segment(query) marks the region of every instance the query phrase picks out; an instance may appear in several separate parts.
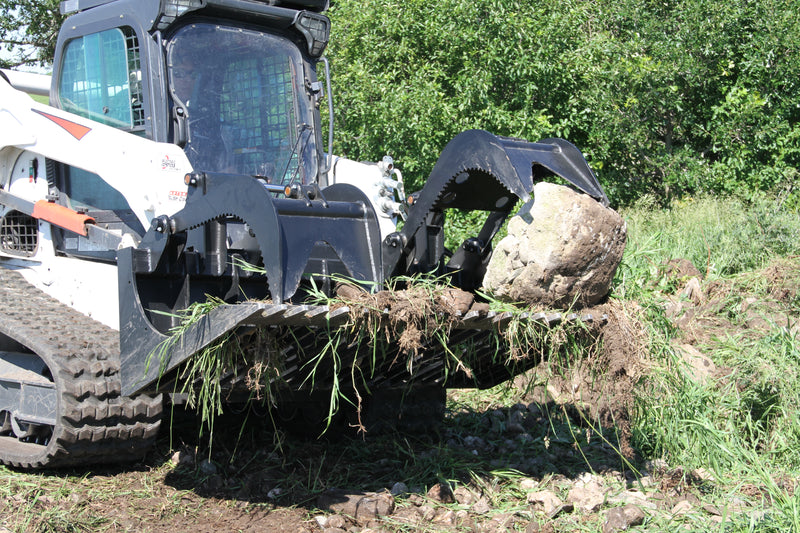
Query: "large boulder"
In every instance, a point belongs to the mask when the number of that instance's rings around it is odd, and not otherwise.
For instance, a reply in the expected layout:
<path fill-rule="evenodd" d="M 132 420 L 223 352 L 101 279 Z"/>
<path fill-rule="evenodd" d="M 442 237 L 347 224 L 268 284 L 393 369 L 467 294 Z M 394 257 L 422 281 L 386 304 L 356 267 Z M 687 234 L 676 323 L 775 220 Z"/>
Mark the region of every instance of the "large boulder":
<path fill-rule="evenodd" d="M 497 244 L 487 270 L 483 283 L 484 290 L 501 300 L 560 308 L 579 308 L 596 304 L 608 294 L 609 287 L 623 254 L 627 232 L 626 223 L 618 213 L 603 206 L 591 197 L 564 186 L 543 182 L 535 185 L 533 200 L 508 222 L 508 235 Z"/>

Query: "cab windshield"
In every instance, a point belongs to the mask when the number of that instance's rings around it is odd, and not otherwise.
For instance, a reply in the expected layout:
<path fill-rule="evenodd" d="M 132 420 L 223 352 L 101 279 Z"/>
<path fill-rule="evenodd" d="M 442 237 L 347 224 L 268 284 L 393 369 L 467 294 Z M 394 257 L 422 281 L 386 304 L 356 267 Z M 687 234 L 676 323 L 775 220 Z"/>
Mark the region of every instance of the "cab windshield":
<path fill-rule="evenodd" d="M 316 175 L 318 162 L 310 101 L 303 83 L 303 58 L 296 46 L 288 39 L 247 29 L 206 23 L 195 23 L 183 27 L 169 40 L 167 52 L 173 106 L 182 108 L 186 117 L 187 135 L 186 154 L 195 170 L 260 176 L 275 184 L 286 184 L 293 181 L 310 182 Z"/>

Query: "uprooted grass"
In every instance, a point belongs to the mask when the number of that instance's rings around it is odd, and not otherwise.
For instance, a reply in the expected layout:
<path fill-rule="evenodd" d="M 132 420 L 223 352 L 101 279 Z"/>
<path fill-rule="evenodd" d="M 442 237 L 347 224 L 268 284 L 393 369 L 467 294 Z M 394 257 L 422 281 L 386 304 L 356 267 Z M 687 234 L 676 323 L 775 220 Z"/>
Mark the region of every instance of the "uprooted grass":
<path fill-rule="evenodd" d="M 509 368 L 509 376 L 521 372 L 514 367 L 528 368 L 542 361 L 576 359 L 588 351 L 596 351 L 599 347 L 597 322 L 571 321 L 548 325 L 543 321 L 529 319 L 534 310 L 492 300 L 477 302 L 474 295 L 449 286 L 441 278 L 423 277 L 400 277 L 391 281 L 384 290 L 371 293 L 346 280 L 335 280 L 340 284 L 335 297 L 329 297 L 311 288 L 311 301 L 334 310 L 343 306 L 349 309 L 348 319 L 344 324 L 320 329 L 316 334 L 326 336 L 321 349 L 301 362 L 304 375 L 303 387 L 311 391 L 318 390 L 329 391 L 325 431 L 335 415 L 346 405 L 356 413 L 356 427 L 365 430 L 360 418 L 364 396 L 370 392 L 367 383 L 387 368 L 402 364 L 412 381 L 423 352 L 436 351 L 443 360 L 445 377 L 461 372 L 469 380 L 479 357 L 490 357 Z M 250 400 L 271 407 L 282 384 L 280 378 L 283 363 L 272 333 L 267 329 L 249 330 L 245 337 L 233 331 L 195 355 L 179 372 L 180 391 L 188 394 L 189 405 L 201 413 L 202 424 L 208 428 L 212 438 L 214 418 L 221 413 L 226 399 L 221 378 L 246 371 L 245 381 L 250 393 Z M 495 352 L 477 356 L 471 341 L 451 342 L 459 320 L 471 310 L 490 311 L 504 314 L 504 327 L 490 329 Z M 158 357 L 163 360 L 166 352 L 189 327 L 222 302 L 210 299 L 192 306 L 181 314 L 181 324 L 161 347 Z M 593 313 L 597 318 L 613 309 L 608 306 Z M 317 375 L 320 368 L 326 368 L 323 379 Z"/>

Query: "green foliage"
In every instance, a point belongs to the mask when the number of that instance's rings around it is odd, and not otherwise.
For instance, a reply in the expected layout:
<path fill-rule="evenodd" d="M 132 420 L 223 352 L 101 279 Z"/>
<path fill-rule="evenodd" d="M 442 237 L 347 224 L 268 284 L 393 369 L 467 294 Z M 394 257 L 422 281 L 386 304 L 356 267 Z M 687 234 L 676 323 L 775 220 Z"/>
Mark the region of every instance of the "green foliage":
<path fill-rule="evenodd" d="M 13 2 L 6 0 L 0 0 L 0 45 L 11 56 L 0 60 L 0 67 L 5 68 L 15 67 L 23 65 L 46 65 L 52 61 L 55 48 L 57 34 L 64 17 L 59 12 L 59 0 L 51 0 L 39 1 L 28 0 Z"/>
<path fill-rule="evenodd" d="M 334 81 L 337 103 L 338 149 L 352 157 L 375 160 L 389 151 L 406 171 L 412 188 L 419 187 L 447 141 L 463 129 L 482 128 L 501 134 L 536 140 L 552 135 L 567 138 L 582 149 L 615 203 L 629 202 L 648 192 L 661 202 L 699 191 L 732 192 L 748 197 L 794 180 L 800 147 L 798 140 L 797 72 L 800 66 L 800 6 L 787 0 L 715 2 L 708 0 L 653 2 L 631 1 L 542 3 L 525 0 L 502 2 L 498 0 L 421 2 L 339 0 L 332 6 L 333 34 L 329 53 L 334 63 Z"/>
<path fill-rule="evenodd" d="M 775 291 L 791 291 L 795 285 L 800 224 L 796 215 L 785 211 L 781 199 L 762 197 L 750 202 L 728 198 L 701 197 L 673 203 L 671 209 L 658 209 L 646 198 L 624 212 L 629 228 L 628 246 L 613 289 L 619 298 L 631 299 L 648 311 L 646 327 L 650 338 L 650 370 L 638 387 L 632 439 L 644 458 L 665 458 L 669 465 L 681 465 L 688 470 L 700 467 L 712 473 L 714 480 L 700 487 L 706 497 L 718 499 L 721 508 L 744 486 L 759 486 L 770 503 L 761 519 L 730 514 L 727 531 L 790 531 L 800 526 L 796 496 L 779 482 L 785 476 L 796 476 L 800 430 L 798 363 L 800 359 L 800 339 L 796 330 L 797 304 L 792 296 L 776 302 Z M 708 300 L 693 308 L 694 321 L 677 329 L 681 315 L 668 318 L 664 308 L 678 300 L 676 288 L 664 274 L 665 261 L 679 258 L 689 258 L 704 274 Z M 706 380 L 700 380 L 674 346 L 691 342 L 715 364 L 718 372 Z M 760 329 L 751 327 L 741 305 L 746 301 L 765 310 L 765 326 Z M 767 273 L 777 265 L 787 278 L 779 283 Z M 693 530 L 706 530 L 702 516 L 696 516 Z M 653 530 L 669 529 L 665 524 L 653 523 Z M 691 331 L 700 333 L 693 342 Z M 780 263 L 775 258 L 789 256 Z M 762 505 L 757 497 L 752 504 Z"/>

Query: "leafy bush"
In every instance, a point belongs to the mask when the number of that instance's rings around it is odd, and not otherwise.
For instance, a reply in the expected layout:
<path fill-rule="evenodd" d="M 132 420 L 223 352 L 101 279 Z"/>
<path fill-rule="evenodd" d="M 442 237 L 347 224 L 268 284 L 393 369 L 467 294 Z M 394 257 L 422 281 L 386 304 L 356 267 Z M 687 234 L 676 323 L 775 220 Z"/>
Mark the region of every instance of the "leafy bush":
<path fill-rule="evenodd" d="M 389 151 L 406 171 L 412 185 L 419 187 L 447 141 L 466 128 L 483 128 L 498 134 L 537 140 L 549 136 L 566 137 L 582 149 L 615 203 L 628 203 L 646 193 L 662 203 L 695 191 L 729 192 L 749 196 L 793 181 L 799 160 L 797 88 L 800 65 L 800 5 L 781 0 L 716 2 L 710 0 L 575 2 L 545 4 L 528 0 L 508 2 L 498 0 L 418 2 L 338 0 L 332 7 L 333 35 L 329 54 L 334 62 L 334 81 L 337 100 L 338 150 L 355 157 L 376 160 Z"/>

